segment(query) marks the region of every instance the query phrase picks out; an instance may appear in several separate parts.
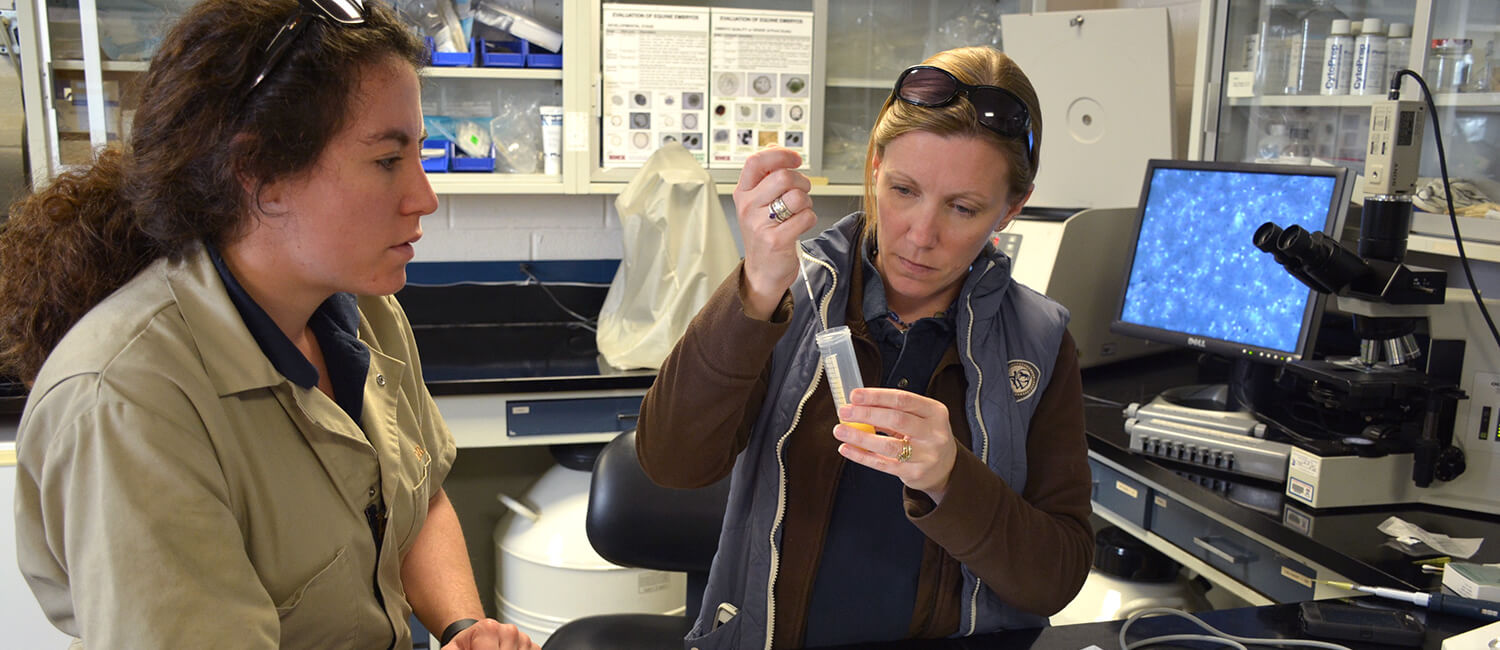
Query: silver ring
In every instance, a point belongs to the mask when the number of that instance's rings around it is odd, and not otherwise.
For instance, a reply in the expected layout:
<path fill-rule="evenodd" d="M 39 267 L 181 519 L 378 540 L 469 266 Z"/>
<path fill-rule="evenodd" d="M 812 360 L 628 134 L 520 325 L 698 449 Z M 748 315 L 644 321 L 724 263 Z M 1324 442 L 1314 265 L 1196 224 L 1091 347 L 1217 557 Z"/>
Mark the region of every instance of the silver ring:
<path fill-rule="evenodd" d="M 906 462 L 911 459 L 912 451 L 912 446 L 910 440 L 906 439 L 903 439 L 900 451 L 896 458 L 897 462 Z"/>
<path fill-rule="evenodd" d="M 769 218 L 774 220 L 779 223 L 783 223 L 792 217 L 793 213 L 786 205 L 782 199 L 778 196 L 770 205 L 770 211 Z"/>

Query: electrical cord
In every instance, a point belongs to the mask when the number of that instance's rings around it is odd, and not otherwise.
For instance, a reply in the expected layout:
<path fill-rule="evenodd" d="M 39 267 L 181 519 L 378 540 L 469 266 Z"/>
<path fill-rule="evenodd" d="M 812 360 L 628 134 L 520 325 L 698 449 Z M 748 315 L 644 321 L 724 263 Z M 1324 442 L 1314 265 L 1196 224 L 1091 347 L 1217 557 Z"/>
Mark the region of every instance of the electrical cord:
<path fill-rule="evenodd" d="M 1150 608 L 1133 613 L 1121 627 L 1118 639 L 1121 650 L 1130 650 L 1169 642 L 1192 641 L 1215 643 L 1240 650 L 1248 650 L 1248 645 L 1280 647 L 1315 648 L 1330 650 L 1351 650 L 1346 646 L 1322 641 L 1264 638 L 1241 637 L 1228 634 L 1217 629 L 1198 618 L 1180 610 L 1169 608 Z M 1173 634 L 1144 638 L 1127 644 L 1126 637 L 1129 627 L 1144 617 L 1170 615 L 1187 619 L 1211 634 Z"/>
<path fill-rule="evenodd" d="M 1500 348 L 1500 333 L 1485 304 L 1472 272 L 1459 229 L 1453 200 L 1448 171 L 1435 102 L 1428 86 L 1420 75 L 1408 69 L 1401 69 L 1392 79 L 1388 99 L 1399 100 L 1401 77 L 1408 76 L 1415 80 L 1419 86 L 1431 117 L 1446 201 L 1455 243 L 1462 267 L 1470 289 L 1496 343 Z"/>
<path fill-rule="evenodd" d="M 543 290 L 546 296 L 560 309 L 577 320 L 580 326 L 590 331 L 597 332 L 597 321 L 581 314 L 567 307 L 552 293 L 547 284 L 539 280 L 533 272 L 530 264 L 523 263 L 518 266 L 530 281 Z"/>

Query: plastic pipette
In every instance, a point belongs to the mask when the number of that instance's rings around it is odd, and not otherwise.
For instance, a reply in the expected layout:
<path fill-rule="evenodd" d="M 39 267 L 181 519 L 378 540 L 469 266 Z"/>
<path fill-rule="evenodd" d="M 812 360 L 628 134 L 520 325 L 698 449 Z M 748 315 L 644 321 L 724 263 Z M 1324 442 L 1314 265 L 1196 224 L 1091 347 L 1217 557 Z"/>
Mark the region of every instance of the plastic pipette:
<path fill-rule="evenodd" d="M 1484 620 L 1500 620 L 1500 603 L 1435 593 L 1413 592 L 1381 587 L 1374 587 L 1334 581 L 1323 581 L 1337 587 L 1410 603 L 1438 612 Z"/>
<path fill-rule="evenodd" d="M 801 257 L 801 248 L 798 244 L 797 262 L 799 271 L 799 277 L 806 290 L 809 297 L 809 306 L 814 310 L 813 317 L 820 329 L 823 329 L 822 321 L 818 317 L 816 312 L 817 306 L 817 302 L 810 285 L 810 282 L 805 272 L 805 268 Z"/>

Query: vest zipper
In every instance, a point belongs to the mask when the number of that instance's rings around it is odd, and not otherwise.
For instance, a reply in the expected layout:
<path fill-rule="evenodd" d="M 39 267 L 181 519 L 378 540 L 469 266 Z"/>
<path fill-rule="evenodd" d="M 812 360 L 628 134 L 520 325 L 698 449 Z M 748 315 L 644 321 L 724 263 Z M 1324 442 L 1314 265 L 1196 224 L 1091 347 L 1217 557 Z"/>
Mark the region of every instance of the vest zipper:
<path fill-rule="evenodd" d="M 983 381 L 982 370 L 973 358 L 972 345 L 972 327 L 975 320 L 971 292 L 966 298 L 966 306 L 969 313 L 964 337 L 965 341 L 965 358 L 974 367 L 976 378 L 974 409 L 975 417 L 980 429 L 982 440 L 980 460 L 987 464 L 989 438 L 979 399 L 983 389 Z M 968 635 L 973 635 L 977 627 L 977 601 L 984 582 L 976 574 L 975 578 L 976 584 L 970 599 L 970 610 Z M 980 280 L 994 267 L 994 262 L 990 260 L 981 275 Z"/>
<path fill-rule="evenodd" d="M 792 421 L 786 432 L 781 435 L 777 442 L 775 452 L 778 465 L 778 497 L 776 514 L 767 540 L 770 547 L 770 567 L 767 586 L 766 630 L 764 649 L 771 650 L 774 638 L 775 608 L 774 586 L 779 572 L 779 550 L 776 543 L 776 534 L 784 518 L 786 502 L 786 467 L 784 459 L 784 443 L 797 426 L 806 403 L 814 391 L 822 375 L 822 362 L 816 364 L 812 380 L 800 399 Z M 826 268 L 830 272 L 831 283 L 822 300 L 820 308 L 821 314 L 814 317 L 820 318 L 823 329 L 827 329 L 827 313 L 832 294 L 837 284 L 837 275 L 832 266 L 804 253 L 799 245 L 799 254 L 806 256 L 810 260 Z"/>

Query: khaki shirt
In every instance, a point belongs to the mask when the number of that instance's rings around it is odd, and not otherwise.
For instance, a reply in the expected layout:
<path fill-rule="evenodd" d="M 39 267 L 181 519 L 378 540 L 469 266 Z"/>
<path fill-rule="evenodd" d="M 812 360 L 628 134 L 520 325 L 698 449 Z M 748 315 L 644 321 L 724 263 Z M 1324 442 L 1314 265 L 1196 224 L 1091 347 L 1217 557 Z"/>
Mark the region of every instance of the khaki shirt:
<path fill-rule="evenodd" d="M 18 431 L 17 531 L 19 566 L 52 623 L 91 648 L 371 648 L 410 647 L 409 614 L 400 575 L 400 560 L 410 548 L 455 457 L 455 444 L 423 383 L 410 324 L 393 297 L 361 297 L 359 337 L 371 350 L 361 427 L 320 390 L 301 388 L 278 373 L 252 338 L 201 246 L 176 263 L 160 259 L 88 313 L 53 351 L 33 387 Z M 379 557 L 364 510 L 382 497 L 389 513 Z"/>

